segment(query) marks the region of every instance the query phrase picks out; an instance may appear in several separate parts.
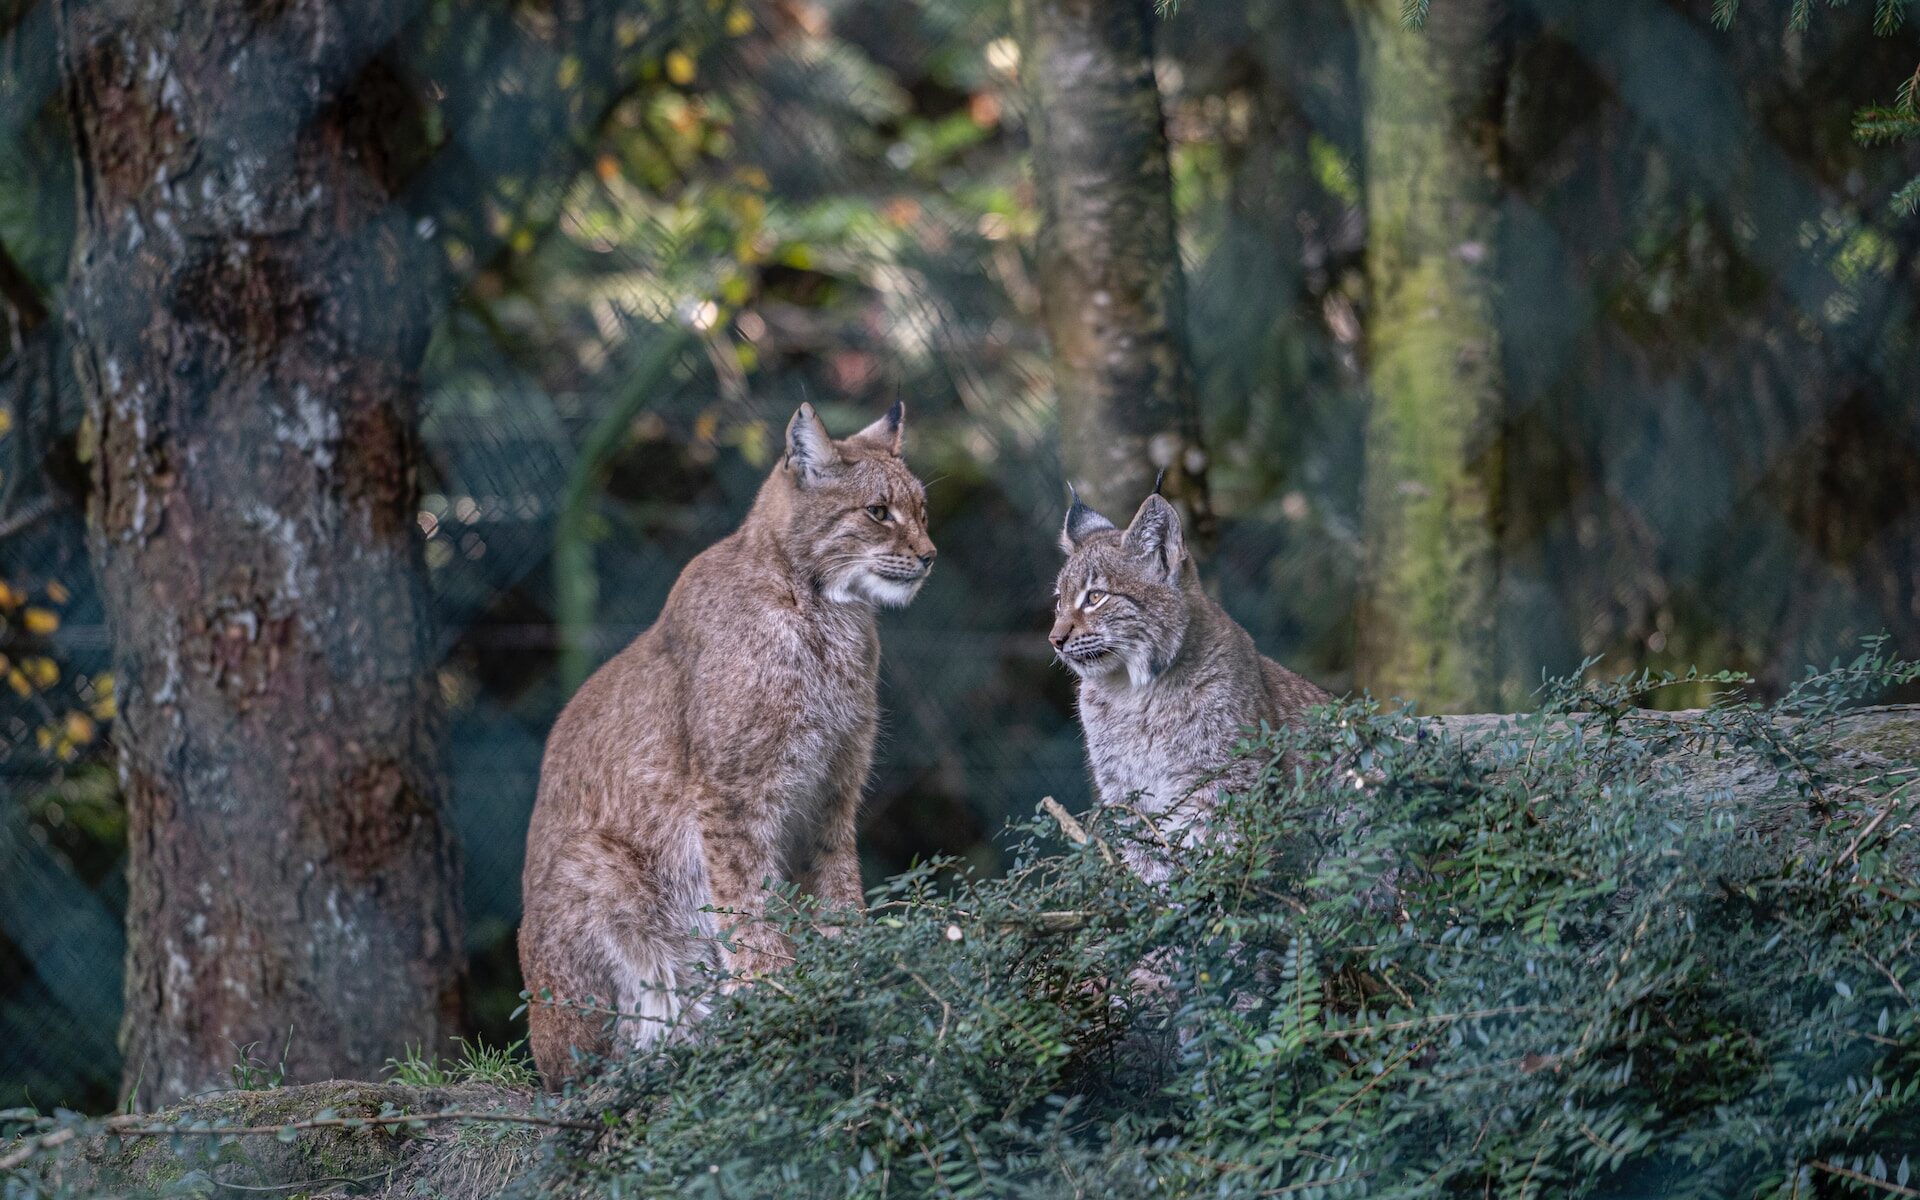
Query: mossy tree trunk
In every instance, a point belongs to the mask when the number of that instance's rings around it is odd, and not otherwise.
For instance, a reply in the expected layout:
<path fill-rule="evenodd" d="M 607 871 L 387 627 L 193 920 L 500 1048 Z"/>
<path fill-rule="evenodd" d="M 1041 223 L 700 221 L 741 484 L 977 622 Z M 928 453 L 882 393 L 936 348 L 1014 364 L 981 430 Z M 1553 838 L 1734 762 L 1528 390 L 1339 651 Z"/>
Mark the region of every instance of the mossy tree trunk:
<path fill-rule="evenodd" d="M 1065 470 L 1090 504 L 1118 520 L 1131 514 L 1166 468 L 1165 493 L 1187 509 L 1203 542 L 1213 533 L 1200 428 L 1186 351 L 1184 287 L 1177 249 L 1168 155 L 1153 59 L 1152 0 L 1020 0 L 1018 18 L 1033 167 L 1040 208 L 1038 275 L 1042 312 L 1052 349 Z"/>
<path fill-rule="evenodd" d="M 1501 0 L 1444 0 L 1420 29 L 1403 22 L 1401 0 L 1351 0 L 1361 35 L 1370 312 L 1366 348 L 1373 407 L 1366 436 L 1365 591 L 1357 646 L 1359 680 L 1379 695 L 1415 698 L 1426 711 L 1460 711 L 1501 707 L 1497 622 L 1504 387 L 1494 296 L 1500 201 L 1500 115 L 1507 69 Z"/>
<path fill-rule="evenodd" d="M 415 404 L 430 311 L 424 242 L 394 198 L 417 147 L 418 107 L 380 53 L 407 7 L 362 0 L 62 0 L 55 8 L 78 158 L 79 230 L 67 297 L 91 446 L 90 546 L 113 636 L 121 715 L 115 732 L 130 834 L 123 1088 L 143 1106 L 224 1084 L 243 1047 L 297 1080 L 371 1076 L 408 1045 L 435 1047 L 457 1029 L 463 968 L 457 862 L 438 761 L 438 708 L 416 517 Z"/>

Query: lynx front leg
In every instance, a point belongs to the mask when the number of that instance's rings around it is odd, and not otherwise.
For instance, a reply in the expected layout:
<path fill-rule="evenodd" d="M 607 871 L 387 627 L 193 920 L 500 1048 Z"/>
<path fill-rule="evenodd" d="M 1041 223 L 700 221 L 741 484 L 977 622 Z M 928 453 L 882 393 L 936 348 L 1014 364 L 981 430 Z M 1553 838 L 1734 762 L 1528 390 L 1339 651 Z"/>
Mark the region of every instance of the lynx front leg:
<path fill-rule="evenodd" d="M 864 894 L 857 853 L 852 838 L 848 837 L 843 843 L 830 850 L 814 873 L 805 890 L 819 899 L 823 906 L 841 910 L 864 911 Z"/>
<path fill-rule="evenodd" d="M 736 977 L 763 974 L 786 966 L 792 958 L 786 936 L 766 924 L 767 882 L 782 879 L 782 862 L 775 828 L 738 817 L 755 806 L 721 801 L 718 806 L 731 810 L 732 820 L 717 813 L 705 823 L 708 831 L 725 830 L 721 835 L 709 831 L 707 842 L 708 865 L 716 925 L 725 930 L 732 948 L 724 953 L 724 967 Z"/>
<path fill-rule="evenodd" d="M 796 875 L 796 883 L 825 907 L 842 910 L 864 911 L 864 897 L 856 843 L 859 807 L 871 765 L 871 731 L 837 763 L 831 783 L 831 800 L 813 840 L 808 858 Z"/>

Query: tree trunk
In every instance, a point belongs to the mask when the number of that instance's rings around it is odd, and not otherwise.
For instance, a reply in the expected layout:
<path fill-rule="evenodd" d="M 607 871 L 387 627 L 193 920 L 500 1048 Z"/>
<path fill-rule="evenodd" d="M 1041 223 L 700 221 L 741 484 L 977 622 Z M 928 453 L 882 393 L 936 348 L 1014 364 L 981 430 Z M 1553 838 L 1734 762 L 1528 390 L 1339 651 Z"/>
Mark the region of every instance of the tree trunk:
<path fill-rule="evenodd" d="M 1371 309 L 1366 346 L 1373 405 L 1366 437 L 1365 590 L 1357 651 L 1359 680 L 1379 696 L 1404 696 L 1437 713 L 1502 706 L 1496 616 L 1504 384 L 1494 302 L 1499 203 L 1499 116 L 1505 79 L 1500 0 L 1449 0 L 1434 4 L 1424 29 L 1404 24 L 1401 0 L 1352 0 L 1361 36 Z"/>
<path fill-rule="evenodd" d="M 1041 217 L 1038 265 L 1042 310 L 1052 350 L 1065 470 L 1088 502 L 1123 524 L 1166 469 L 1165 494 L 1186 506 L 1203 541 L 1213 533 L 1199 423 L 1185 347 L 1185 310 L 1165 138 L 1153 62 L 1153 12 L 1150 0 L 1020 0 L 1019 23 L 1033 166 Z"/>
<path fill-rule="evenodd" d="M 77 151 L 80 228 L 67 297 L 91 455 L 90 545 L 115 643 L 120 777 L 130 822 L 123 1091 L 145 1105 L 228 1083 L 231 1065 L 248 1055 L 295 1080 L 371 1076 L 408 1045 L 436 1047 L 458 1028 L 463 954 L 456 846 L 442 810 L 437 704 L 416 520 L 415 404 L 430 311 L 423 243 L 394 197 L 420 114 L 378 53 L 406 6 L 358 0 L 66 0 L 56 8 Z"/>

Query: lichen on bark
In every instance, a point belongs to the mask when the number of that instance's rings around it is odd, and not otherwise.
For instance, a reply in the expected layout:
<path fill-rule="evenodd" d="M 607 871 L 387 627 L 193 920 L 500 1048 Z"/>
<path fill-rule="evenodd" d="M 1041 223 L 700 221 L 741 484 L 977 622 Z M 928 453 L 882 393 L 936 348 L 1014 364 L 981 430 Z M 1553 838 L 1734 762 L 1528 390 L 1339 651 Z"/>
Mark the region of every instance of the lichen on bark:
<path fill-rule="evenodd" d="M 430 260 L 397 197 L 408 94 L 378 57 L 398 18 L 386 5 L 348 0 L 291 0 L 278 4 L 68 0 L 54 9 L 77 157 L 80 229 L 67 294 L 77 374 L 93 451 L 89 542 L 111 630 L 121 715 L 115 737 L 129 822 L 126 1002 L 122 1035 L 125 1088 L 143 1107 L 222 1084 L 245 1047 L 284 1058 L 289 1080 L 370 1075 L 409 1045 L 441 1045 L 457 1028 L 463 953 L 455 845 L 443 815 L 435 680 L 419 541 L 414 410 L 430 311 Z"/>
<path fill-rule="evenodd" d="M 1519 699 L 1503 695 L 1497 628 L 1504 382 L 1494 308 L 1500 199 L 1499 112 L 1506 67 L 1499 0 L 1472 0 L 1435 6 L 1424 28 L 1406 24 L 1399 0 L 1351 0 L 1361 33 L 1370 306 L 1366 350 L 1372 405 L 1367 433 L 1364 529 L 1365 603 L 1359 619 L 1358 678 L 1378 695 L 1414 698 L 1428 711 L 1482 710 Z"/>
<path fill-rule="evenodd" d="M 1040 221 L 1038 274 L 1043 318 L 1053 352 L 1054 382 L 1059 401 L 1062 457 L 1069 478 L 1093 506 L 1118 519 L 1130 515 L 1165 470 L 1164 493 L 1187 509 L 1202 545 L 1212 537 L 1213 520 L 1206 487 L 1206 461 L 1186 350 L 1184 282 L 1178 256 L 1167 147 L 1153 60 L 1153 11 L 1150 0 L 1019 0 L 1017 12 Z"/>

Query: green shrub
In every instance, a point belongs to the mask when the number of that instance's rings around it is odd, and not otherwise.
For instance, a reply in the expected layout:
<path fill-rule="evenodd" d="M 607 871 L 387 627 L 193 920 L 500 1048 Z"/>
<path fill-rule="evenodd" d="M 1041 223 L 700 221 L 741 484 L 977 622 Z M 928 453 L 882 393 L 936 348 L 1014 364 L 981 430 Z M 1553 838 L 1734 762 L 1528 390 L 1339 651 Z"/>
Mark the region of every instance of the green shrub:
<path fill-rule="evenodd" d="M 1189 850 L 1163 892 L 1115 867 L 1114 843 L 1154 832 L 1124 815 L 1034 820 L 1016 831 L 1018 867 L 1003 879 L 977 879 L 955 862 L 931 862 L 888 883 L 868 919 L 826 937 L 791 905 L 777 917 L 796 941 L 793 969 L 721 999 L 700 1038 L 622 1065 L 577 1104 L 609 1114 L 606 1134 L 564 1136 L 523 1190 L 556 1194 L 719 1196 L 1758 1196 L 1914 1194 L 1912 1154 L 1920 1149 L 1920 889 L 1915 882 L 1915 754 L 1862 748 L 1849 707 L 1920 674 L 1871 643 L 1856 662 L 1816 674 L 1771 708 L 1742 702 L 1735 685 L 1715 708 L 1682 716 L 1633 707 L 1674 677 L 1546 685 L 1539 713 L 1502 722 L 1438 724 L 1360 704 L 1301 735 L 1265 735 L 1245 748 L 1269 763 L 1263 786 L 1225 806 L 1235 837 Z"/>

